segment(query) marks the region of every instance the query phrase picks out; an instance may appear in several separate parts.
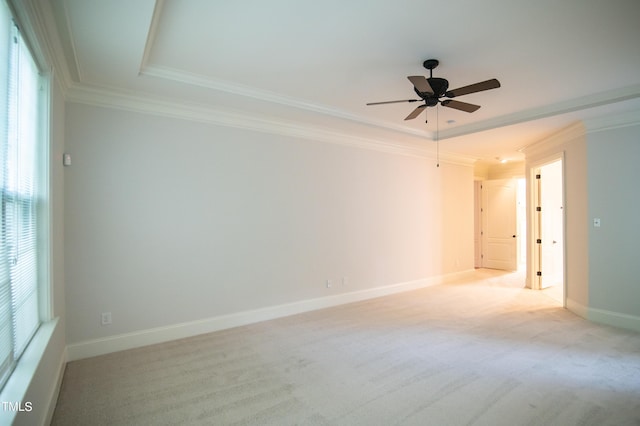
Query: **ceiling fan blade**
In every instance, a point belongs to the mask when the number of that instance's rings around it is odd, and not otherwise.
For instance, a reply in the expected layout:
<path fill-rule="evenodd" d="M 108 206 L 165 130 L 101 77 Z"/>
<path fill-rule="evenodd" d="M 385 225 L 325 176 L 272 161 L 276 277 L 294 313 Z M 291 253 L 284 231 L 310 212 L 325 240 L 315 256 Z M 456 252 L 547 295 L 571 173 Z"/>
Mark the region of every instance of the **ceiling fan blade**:
<path fill-rule="evenodd" d="M 495 79 L 485 81 L 466 86 L 448 91 L 445 94 L 445 96 L 451 98 L 464 95 L 478 92 L 498 88 L 501 86 L 499 80 Z"/>
<path fill-rule="evenodd" d="M 409 99 L 407 100 L 399 100 L 391 101 L 375 102 L 365 104 L 367 105 L 376 105 L 387 104 L 396 103 L 411 102 L 415 102 L 419 100 L 417 99 Z"/>
<path fill-rule="evenodd" d="M 421 112 L 425 109 L 426 105 L 427 104 L 423 104 L 414 109 L 405 119 L 406 120 L 414 119 L 415 118 L 419 116 Z"/>
<path fill-rule="evenodd" d="M 418 92 L 423 93 L 429 93 L 433 94 L 434 92 L 430 84 L 427 79 L 423 76 L 409 76 L 406 78 L 408 78 L 417 90 Z"/>
<path fill-rule="evenodd" d="M 454 100 L 445 100 L 441 102 L 441 105 L 447 107 L 452 108 L 466 112 L 471 113 L 479 109 L 481 106 Z"/>

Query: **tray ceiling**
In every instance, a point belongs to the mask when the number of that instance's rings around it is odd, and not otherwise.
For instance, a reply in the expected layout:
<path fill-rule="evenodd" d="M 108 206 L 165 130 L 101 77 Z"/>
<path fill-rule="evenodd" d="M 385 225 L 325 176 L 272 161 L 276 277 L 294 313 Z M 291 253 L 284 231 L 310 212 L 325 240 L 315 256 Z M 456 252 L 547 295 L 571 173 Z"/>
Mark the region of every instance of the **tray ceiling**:
<path fill-rule="evenodd" d="M 522 158 L 519 148 L 547 136 L 576 121 L 640 110 L 640 56 L 637 45 L 640 40 L 640 4 L 637 0 L 585 1 L 458 0 L 445 2 L 429 0 L 351 1 L 248 0 L 226 1 L 194 0 L 112 0 L 108 1 L 58 0 L 51 1 L 73 88 L 147 96 L 229 113 L 240 119 L 278 121 L 360 137 L 429 145 L 439 135 L 441 150 L 485 161 L 498 158 Z M 500 79 L 501 88 L 457 98 L 483 107 L 471 114 L 447 108 L 427 108 L 427 114 L 409 122 L 402 119 L 418 104 L 364 105 L 368 102 L 416 98 L 407 75 L 428 75 L 421 62 L 432 57 L 441 61 L 433 76 L 447 78 L 451 89 L 491 78 Z"/>

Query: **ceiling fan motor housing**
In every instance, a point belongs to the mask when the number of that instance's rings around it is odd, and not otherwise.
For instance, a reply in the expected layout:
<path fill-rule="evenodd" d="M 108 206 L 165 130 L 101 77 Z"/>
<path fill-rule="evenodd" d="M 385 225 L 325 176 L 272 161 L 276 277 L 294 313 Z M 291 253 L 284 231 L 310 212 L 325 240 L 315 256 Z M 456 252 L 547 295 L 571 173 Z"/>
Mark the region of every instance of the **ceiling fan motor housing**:
<path fill-rule="evenodd" d="M 434 93 L 426 92 L 419 92 L 414 86 L 414 90 L 418 96 L 424 100 L 429 107 L 436 106 L 440 97 L 444 96 L 448 88 L 449 82 L 445 79 L 432 77 L 427 79 Z"/>

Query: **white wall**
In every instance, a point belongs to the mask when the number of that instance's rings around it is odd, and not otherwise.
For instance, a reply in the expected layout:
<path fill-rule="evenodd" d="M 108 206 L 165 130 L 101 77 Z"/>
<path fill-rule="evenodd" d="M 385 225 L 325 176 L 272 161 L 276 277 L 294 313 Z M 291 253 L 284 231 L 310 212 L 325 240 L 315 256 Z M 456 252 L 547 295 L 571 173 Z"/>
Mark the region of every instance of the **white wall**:
<path fill-rule="evenodd" d="M 616 317 L 626 323 L 628 327 L 640 330 L 640 261 L 638 246 L 640 239 L 640 226 L 637 221 L 640 216 L 640 190 L 638 186 L 640 179 L 640 125 L 636 125 L 589 133 L 587 137 L 589 180 L 589 256 L 590 260 L 589 277 L 590 286 L 589 299 L 590 306 L 594 311 L 592 318 L 617 325 Z M 601 218 L 601 228 L 595 228 L 590 224 L 593 218 Z"/>
<path fill-rule="evenodd" d="M 567 308 L 594 321 L 640 331 L 640 265 L 637 254 L 637 243 L 640 239 L 640 228 L 636 222 L 640 212 L 637 183 L 640 179 L 638 164 L 640 157 L 640 127 L 637 114 L 628 116 L 606 117 L 587 123 L 574 125 L 545 140 L 526 149 L 528 176 L 531 169 L 549 159 L 564 155 L 565 165 L 565 202 L 566 252 L 565 277 L 567 284 Z M 602 227 L 593 228 L 593 218 L 600 218 Z"/>
<path fill-rule="evenodd" d="M 585 129 L 581 123 L 568 128 L 549 138 L 525 149 L 526 157 L 527 195 L 528 201 L 532 199 L 530 178 L 532 169 L 564 156 L 565 232 L 565 273 L 567 308 L 585 317 L 589 301 L 589 272 L 587 201 L 587 155 Z M 529 229 L 527 240 L 528 247 L 532 246 L 533 230 L 532 208 L 527 208 L 527 221 Z M 527 286 L 531 288 L 533 269 L 533 254 L 530 250 L 527 260 Z"/>
<path fill-rule="evenodd" d="M 67 151 L 73 155 L 73 165 L 65 170 L 65 250 L 67 341 L 71 344 L 259 308 L 418 280 L 473 268 L 473 167 L 446 163 L 437 169 L 432 160 L 167 118 L 84 105 L 67 104 Z M 113 325 L 100 327 L 100 312 L 112 312 Z M 339 285 L 343 276 L 349 277 L 347 287 Z M 327 279 L 335 281 L 331 289 L 324 286 Z"/>

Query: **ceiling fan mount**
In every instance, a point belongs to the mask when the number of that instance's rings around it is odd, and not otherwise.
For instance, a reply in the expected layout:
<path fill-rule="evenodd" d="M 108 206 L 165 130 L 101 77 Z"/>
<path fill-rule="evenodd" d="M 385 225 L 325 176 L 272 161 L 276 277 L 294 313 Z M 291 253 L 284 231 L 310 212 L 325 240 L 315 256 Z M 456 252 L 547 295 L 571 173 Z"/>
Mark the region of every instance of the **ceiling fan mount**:
<path fill-rule="evenodd" d="M 446 79 L 433 77 L 433 69 L 439 65 L 439 61 L 436 59 L 429 59 L 423 62 L 423 66 L 430 71 L 430 75 L 427 80 L 433 91 L 433 93 L 429 92 L 420 92 L 417 87 L 414 86 L 414 91 L 429 104 L 426 106 L 433 106 L 437 105 L 438 98 L 444 96 L 449 84 Z M 431 102 L 434 100 L 435 98 L 435 102 Z"/>
<path fill-rule="evenodd" d="M 481 106 L 450 99 L 441 100 L 442 97 L 450 98 L 492 89 L 500 87 L 500 83 L 497 79 L 493 79 L 458 88 L 453 90 L 448 91 L 449 83 L 446 79 L 442 78 L 433 77 L 433 69 L 439 65 L 438 59 L 427 59 L 423 63 L 424 68 L 428 69 L 430 74 L 428 78 L 421 76 L 411 76 L 407 77 L 414 86 L 414 91 L 421 99 L 413 99 L 367 103 L 367 105 L 374 105 L 404 102 L 416 102 L 421 101 L 425 103 L 420 105 L 411 112 L 404 120 L 408 120 L 416 118 L 424 110 L 428 107 L 433 107 L 439 104 L 443 106 L 470 113 L 476 111 Z"/>
<path fill-rule="evenodd" d="M 431 71 L 439 65 L 439 61 L 436 59 L 428 59 L 423 62 L 424 69 L 425 68 Z"/>

